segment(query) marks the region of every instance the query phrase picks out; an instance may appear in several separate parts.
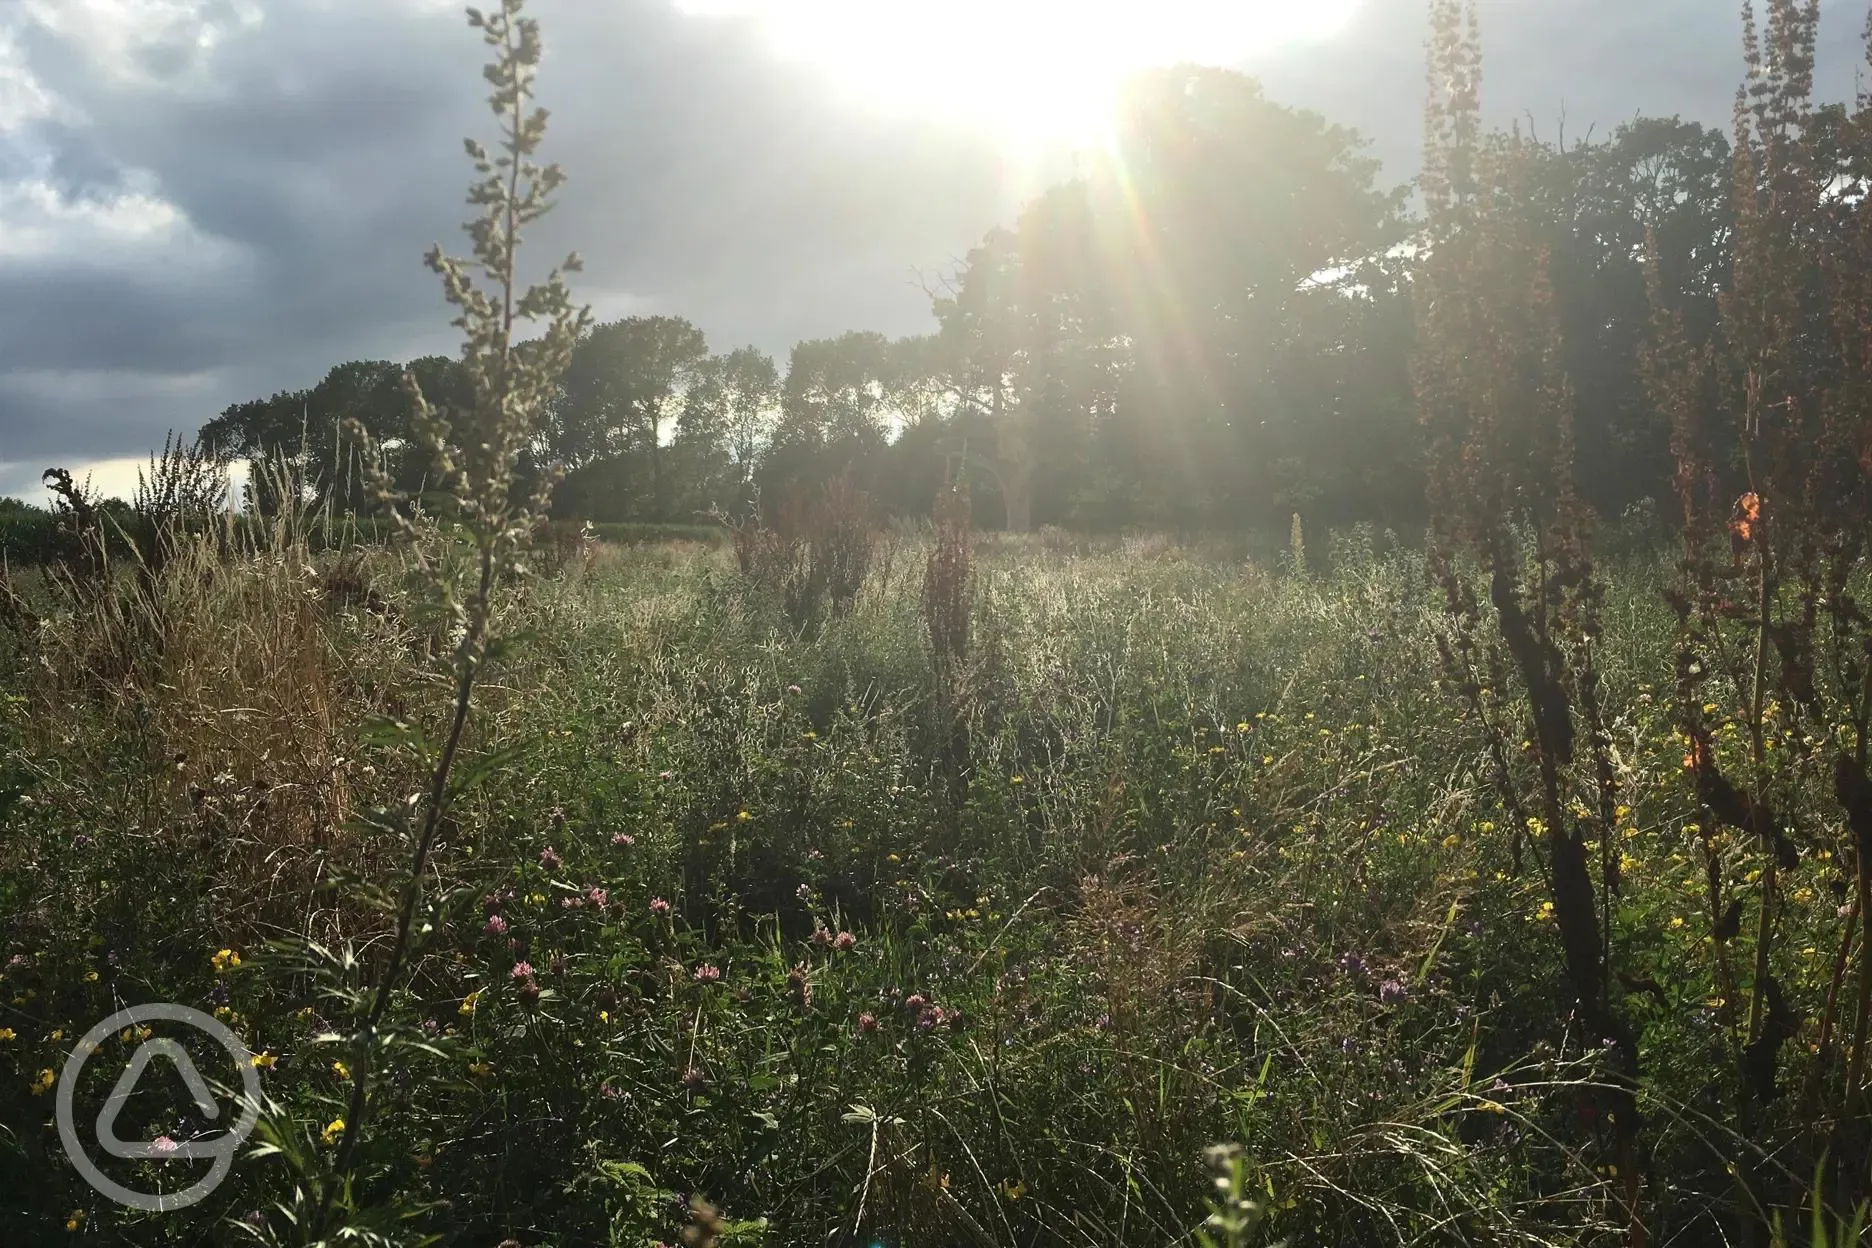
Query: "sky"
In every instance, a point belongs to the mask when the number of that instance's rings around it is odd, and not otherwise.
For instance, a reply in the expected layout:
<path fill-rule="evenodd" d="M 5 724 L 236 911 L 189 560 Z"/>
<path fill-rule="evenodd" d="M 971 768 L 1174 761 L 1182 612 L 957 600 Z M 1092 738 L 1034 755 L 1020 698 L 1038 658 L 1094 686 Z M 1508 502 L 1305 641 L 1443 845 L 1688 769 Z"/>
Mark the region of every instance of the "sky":
<path fill-rule="evenodd" d="M 40 499 L 39 471 L 55 464 L 91 471 L 105 492 L 128 494 L 138 465 L 170 428 L 189 434 L 232 402 L 312 385 L 336 362 L 456 352 L 449 312 L 421 256 L 433 242 L 460 253 L 469 170 L 460 140 L 490 134 L 479 70 L 486 53 L 455 0 L 0 0 L 0 493 Z M 720 350 L 750 342 L 783 358 L 794 341 L 865 328 L 901 335 L 933 328 L 924 287 L 1063 166 L 1044 154 L 1076 136 L 1105 73 L 1139 60 L 1201 60 L 1255 73 L 1276 101 L 1315 109 L 1366 134 L 1394 182 L 1414 173 L 1423 85 L 1424 0 L 606 0 L 531 0 L 547 46 L 539 91 L 552 116 L 544 153 L 571 175 L 554 213 L 527 239 L 528 254 L 545 263 L 576 247 L 586 264 L 573 290 L 602 319 L 652 311 L 688 316 Z M 1725 127 L 1740 71 L 1738 5 L 1714 0 L 1482 0 L 1486 105 L 1493 116 L 1576 137 L 1643 115 L 1681 115 Z M 1856 84 L 1864 4 L 1824 0 L 1820 94 L 1845 99 Z"/>

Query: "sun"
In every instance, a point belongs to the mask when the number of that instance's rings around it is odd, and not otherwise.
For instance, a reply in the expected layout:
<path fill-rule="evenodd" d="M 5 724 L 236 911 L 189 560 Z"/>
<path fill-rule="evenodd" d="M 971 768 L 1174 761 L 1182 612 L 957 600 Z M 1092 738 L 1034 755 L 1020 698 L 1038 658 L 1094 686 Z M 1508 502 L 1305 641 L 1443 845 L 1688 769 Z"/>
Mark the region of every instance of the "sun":
<path fill-rule="evenodd" d="M 1349 23 L 1361 0 L 674 0 L 683 13 L 751 20 L 780 54 L 810 63 L 869 106 L 916 109 L 986 123 L 1022 140 L 1088 144 L 1103 136 L 1117 90 L 1127 76 L 1142 69 L 1188 61 L 1214 65 L 1232 65 L 1291 44 L 1332 34 Z"/>

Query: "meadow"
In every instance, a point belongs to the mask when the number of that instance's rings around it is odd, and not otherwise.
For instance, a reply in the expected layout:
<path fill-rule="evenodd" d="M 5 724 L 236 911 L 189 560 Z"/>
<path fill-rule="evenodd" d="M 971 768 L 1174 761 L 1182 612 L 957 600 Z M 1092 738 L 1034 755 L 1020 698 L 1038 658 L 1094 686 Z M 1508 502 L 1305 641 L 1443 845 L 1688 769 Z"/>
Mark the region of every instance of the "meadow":
<path fill-rule="evenodd" d="M 398 1056 L 359 1162 L 361 1190 L 431 1205 L 419 1225 L 458 1243 L 637 1244 L 676 1240 L 693 1194 L 722 1211 L 726 1243 L 1192 1243 L 1215 1199 L 1212 1145 L 1235 1146 L 1233 1197 L 1256 1206 L 1235 1243 L 1598 1243 L 1623 1237 L 1616 1157 L 1594 1107 L 1604 1048 L 1571 1012 L 1549 894 L 1531 857 L 1519 869 L 1482 731 L 1438 683 L 1439 604 L 1421 550 L 1365 528 L 1295 553 L 1048 535 L 971 541 L 966 652 L 945 664 L 932 648 L 929 526 L 881 535 L 856 599 L 802 626 L 721 547 L 580 542 L 497 596 L 498 630 L 519 640 L 485 677 L 468 733 L 483 780 L 453 807 L 431 858 L 427 940 L 388 1011 L 418 1042 Z M 19 582 L 7 633 L 0 906 L 8 914 L 0 1023 L 0 1161 L 8 1242 L 219 1243 L 245 1225 L 284 1235 L 295 1162 L 257 1157 L 194 1209 L 141 1215 L 102 1201 L 62 1162 L 47 1091 L 71 1037 L 125 1002 L 166 999 L 216 1011 L 257 1054 L 288 1152 L 330 1153 L 346 1109 L 344 991 L 365 981 L 387 931 L 368 894 L 405 852 L 383 816 L 424 783 L 418 726 L 445 718 L 451 695 L 407 549 L 311 552 L 282 528 L 274 544 L 189 541 L 153 576 L 117 575 L 86 599 Z M 1658 1242 L 1718 1242 L 1738 1216 L 1733 1160 L 1766 1157 L 1802 1192 L 1804 1098 L 1790 1092 L 1763 1150 L 1723 1126 L 1735 1022 L 1719 1001 L 1703 842 L 1666 689 L 1675 623 L 1659 592 L 1670 570 L 1638 534 L 1607 576 L 1605 692 L 1618 762 L 1620 889 L 1609 910 L 1646 1036 L 1644 1164 Z M 1817 1003 L 1834 973 L 1835 895 L 1821 870 L 1793 890 L 1780 963 L 1790 993 Z M 126 1139 L 191 1130 L 160 1097 Z M 1744 889 L 1756 856 L 1736 837 L 1716 864 Z M 123 1164 L 126 1182 L 176 1183 L 146 1160 Z M 1798 1088 L 1813 1046 L 1801 1044 L 1785 1079 Z"/>
<path fill-rule="evenodd" d="M 625 403 L 583 350 L 614 337 L 570 297 L 576 256 L 524 287 L 516 252 L 564 177 L 534 161 L 547 121 L 529 102 L 542 43 L 520 0 L 469 17 L 488 45 L 497 144 L 469 143 L 472 258 L 428 256 L 464 338 L 460 360 L 385 367 L 330 429 L 342 458 L 298 450 L 171 440 L 124 504 L 51 469 L 52 508 L 0 519 L 0 1242 L 351 1246 L 792 1245 L 1846 1245 L 1866 1237 L 1872 1136 L 1872 546 L 1872 116 L 1811 101 L 1817 4 L 1779 0 L 1748 30 L 1722 258 L 1680 281 L 1657 218 L 1596 233 L 1646 291 L 1644 313 L 1569 315 L 1564 249 L 1599 228 L 1546 217 L 1549 148 L 1482 127 L 1473 6 L 1433 0 L 1418 242 L 1397 275 L 1410 313 L 1408 384 L 1385 385 L 1386 413 L 1412 409 L 1415 450 L 1374 445 L 1422 479 L 1426 523 L 1313 530 L 1297 510 L 1284 540 L 1031 529 L 1039 425 L 1067 394 L 1041 375 L 1061 360 L 1029 315 L 962 317 L 956 393 L 984 393 L 994 456 L 942 455 L 939 415 L 890 445 L 943 482 L 913 509 L 880 498 L 868 409 L 789 373 L 792 417 L 726 465 L 738 504 L 710 507 L 706 541 L 661 514 L 607 531 L 551 508 L 577 470 L 552 443 L 580 392 L 610 421 Z M 187 1006 L 227 1033 L 218 1078 L 254 1129 L 203 1184 L 197 1142 L 234 1139 L 208 1091 L 113 1082 L 158 1029 L 98 1020 L 153 1001 Z M 1144 449 L 1216 469 L 1235 518 L 1276 503 L 1170 424 Z M 1611 325 L 1622 334 L 1618 401 L 1589 401 L 1569 363 Z M 1609 508 L 1581 433 L 1653 473 L 1652 490 Z M 1190 412 L 1122 379 L 1110 374 L 1134 417 Z M 663 390 L 640 438 L 661 496 Z M 1254 456 L 1255 469 L 1304 490 L 1293 457 Z M 238 515 L 227 495 L 231 454 L 253 468 Z M 986 476 L 1009 531 L 976 522 Z M 1253 426 L 1221 405 L 1208 432 Z M 98 1156 L 71 1143 L 96 1115 Z"/>

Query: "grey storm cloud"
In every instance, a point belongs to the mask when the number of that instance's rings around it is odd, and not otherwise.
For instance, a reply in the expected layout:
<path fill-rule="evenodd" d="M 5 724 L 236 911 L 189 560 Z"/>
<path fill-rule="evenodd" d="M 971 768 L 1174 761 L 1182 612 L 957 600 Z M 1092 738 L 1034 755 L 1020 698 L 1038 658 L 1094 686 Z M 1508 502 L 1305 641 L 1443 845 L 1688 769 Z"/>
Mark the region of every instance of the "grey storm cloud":
<path fill-rule="evenodd" d="M 459 251 L 468 170 L 460 139 L 489 133 L 478 70 L 485 52 L 456 5 L 428 0 L 15 0 L 0 9 L 0 493 L 28 491 L 43 465 L 141 455 L 171 427 L 188 432 L 235 400 L 313 384 L 333 362 L 454 350 L 447 311 L 420 256 L 434 242 Z M 553 114 L 546 152 L 571 174 L 557 210 L 528 241 L 530 255 L 545 263 L 576 245 L 587 265 L 574 290 L 606 316 L 644 309 L 688 315 L 722 348 L 749 341 L 780 354 L 795 340 L 859 328 L 915 333 L 931 323 L 918 275 L 944 271 L 1033 187 L 992 134 L 953 121 L 856 107 L 825 85 L 823 72 L 775 59 L 743 24 L 681 15 L 669 0 L 534 0 L 548 43 L 540 95 Z M 1488 102 L 1498 120 L 1529 116 L 1549 134 L 1564 109 L 1573 136 L 1648 112 L 1724 123 L 1739 71 L 1737 6 L 1707 0 L 1483 0 Z M 1342 36 L 1248 64 L 1276 99 L 1317 109 L 1368 134 L 1394 180 L 1414 171 L 1422 84 L 1422 0 L 1367 0 Z M 1831 3 L 1824 22 L 1823 93 L 1850 95 L 1863 14 Z"/>

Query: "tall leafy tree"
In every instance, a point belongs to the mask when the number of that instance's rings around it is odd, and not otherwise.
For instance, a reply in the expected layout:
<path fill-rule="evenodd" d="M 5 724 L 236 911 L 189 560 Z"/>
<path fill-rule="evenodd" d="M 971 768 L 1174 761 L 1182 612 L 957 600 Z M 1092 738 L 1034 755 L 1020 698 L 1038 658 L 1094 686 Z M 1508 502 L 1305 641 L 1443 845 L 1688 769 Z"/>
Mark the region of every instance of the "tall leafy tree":
<path fill-rule="evenodd" d="M 698 327 L 680 316 L 631 317 L 597 326 L 580 339 L 561 384 L 561 391 L 549 425 L 548 450 L 556 462 L 575 471 L 611 457 L 639 455 L 649 463 L 651 511 L 662 516 L 667 504 L 663 449 L 664 433 L 678 413 L 681 397 L 709 353 L 705 335 Z"/>

